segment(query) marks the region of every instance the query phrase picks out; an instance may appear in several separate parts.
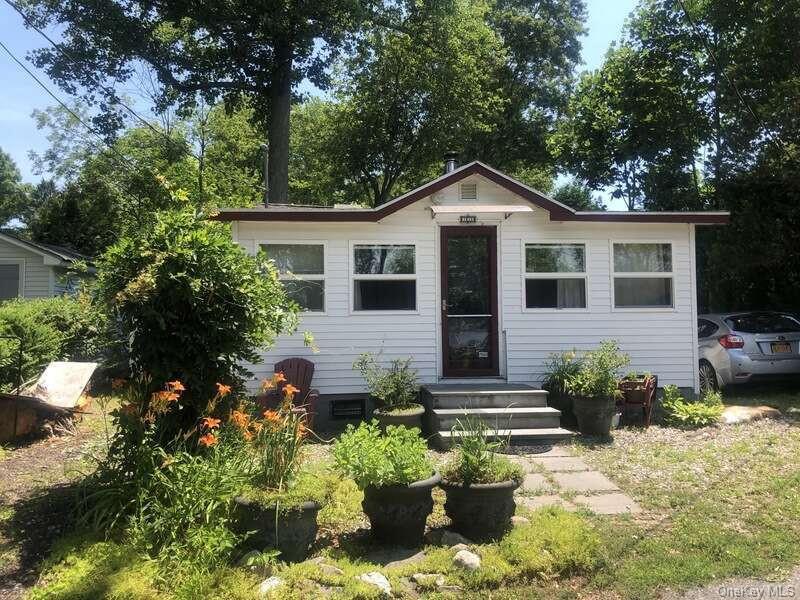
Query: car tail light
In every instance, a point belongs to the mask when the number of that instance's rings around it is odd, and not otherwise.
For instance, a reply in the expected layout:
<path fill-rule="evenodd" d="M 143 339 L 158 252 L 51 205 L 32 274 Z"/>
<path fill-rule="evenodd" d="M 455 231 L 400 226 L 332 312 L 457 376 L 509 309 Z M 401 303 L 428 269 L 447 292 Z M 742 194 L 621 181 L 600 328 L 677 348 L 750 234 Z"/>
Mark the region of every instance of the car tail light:
<path fill-rule="evenodd" d="M 722 336 L 719 340 L 719 342 L 724 348 L 729 349 L 744 348 L 744 339 L 740 336 L 727 334 L 729 335 Z"/>

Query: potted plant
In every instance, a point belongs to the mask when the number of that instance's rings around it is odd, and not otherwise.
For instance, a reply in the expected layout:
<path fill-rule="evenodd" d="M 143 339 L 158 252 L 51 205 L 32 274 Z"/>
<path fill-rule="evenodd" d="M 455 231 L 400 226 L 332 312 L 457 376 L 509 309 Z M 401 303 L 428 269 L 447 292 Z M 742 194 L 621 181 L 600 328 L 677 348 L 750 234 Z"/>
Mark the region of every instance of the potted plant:
<path fill-rule="evenodd" d="M 480 418 L 468 417 L 464 421 L 458 420 L 452 431 L 457 455 L 443 468 L 441 486 L 446 494 L 445 510 L 455 530 L 471 540 L 478 542 L 485 542 L 498 539 L 509 529 L 515 510 L 514 491 L 521 485 L 523 477 L 522 469 L 504 457 L 498 455 L 495 451 L 506 444 L 501 440 L 489 441 L 490 430 Z"/>
<path fill-rule="evenodd" d="M 622 378 L 619 383 L 619 388 L 628 403 L 643 404 L 646 400 L 645 396 L 648 383 L 655 377 L 648 372 L 643 373 L 639 373 L 635 371 L 631 371 Z"/>
<path fill-rule="evenodd" d="M 568 378 L 566 387 L 573 399 L 573 411 L 576 417 L 580 434 L 607 437 L 610 433 L 612 420 L 616 411 L 616 400 L 621 393 L 618 386 L 619 371 L 630 363 L 629 355 L 621 353 L 616 342 L 608 340 L 601 343 L 599 349 L 584 353 L 579 370 Z"/>
<path fill-rule="evenodd" d="M 275 410 L 268 410 L 256 418 L 244 410 L 231 411 L 229 422 L 238 434 L 240 443 L 246 445 L 249 451 L 244 454 L 250 458 L 251 483 L 235 500 L 238 530 L 249 534 L 245 543 L 249 549 L 263 550 L 267 548 L 280 550 L 281 558 L 288 561 L 300 561 L 306 558 L 317 533 L 317 514 L 327 494 L 314 476 L 306 474 L 298 477 L 302 456 L 302 447 L 307 434 L 304 412 L 296 410 L 292 403 L 296 388 L 290 384 L 283 386 L 284 402 Z M 275 373 L 271 382 L 273 386 L 284 375 Z"/>
<path fill-rule="evenodd" d="M 569 426 L 574 426 L 576 422 L 572 407 L 572 398 L 566 388 L 568 379 L 575 375 L 581 367 L 575 350 L 563 352 L 550 354 L 545 364 L 545 373 L 541 383 L 544 390 L 548 391 L 548 405 L 560 411 L 562 425 Z"/>
<path fill-rule="evenodd" d="M 356 428 L 351 424 L 334 444 L 333 453 L 336 466 L 341 473 L 352 478 L 364 494 L 362 507 L 370 522 L 372 535 L 380 541 L 408 547 L 416 547 L 422 543 L 427 517 L 433 510 L 432 489 L 439 483 L 440 478 L 427 454 L 427 446 L 416 429 L 389 425 L 383 434 L 377 420 L 367 423 L 362 423 Z"/>
<path fill-rule="evenodd" d="M 385 429 L 388 425 L 405 426 L 409 428 L 422 428 L 422 417 L 425 411 L 424 407 L 417 402 L 419 391 L 419 385 L 416 372 L 410 366 L 411 359 L 397 359 L 392 361 L 389 368 L 384 368 L 379 365 L 371 354 L 364 352 L 354 364 L 353 368 L 359 370 L 366 382 L 371 395 L 378 401 L 379 407 L 374 411 L 373 415 L 378 421 L 381 427 Z"/>

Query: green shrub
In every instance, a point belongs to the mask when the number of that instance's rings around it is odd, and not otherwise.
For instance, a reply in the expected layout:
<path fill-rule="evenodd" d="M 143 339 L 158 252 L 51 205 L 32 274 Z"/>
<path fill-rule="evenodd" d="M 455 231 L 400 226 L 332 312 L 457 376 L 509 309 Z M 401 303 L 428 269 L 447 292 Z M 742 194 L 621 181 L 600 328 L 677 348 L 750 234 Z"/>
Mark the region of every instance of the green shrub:
<path fill-rule="evenodd" d="M 288 299 L 273 267 L 263 254 L 252 257 L 233 241 L 226 225 L 208 220 L 206 215 L 187 209 L 157 213 L 149 227 L 122 238 L 99 259 L 98 298 L 117 324 L 113 347 L 126 356 L 132 373 L 148 373 L 159 388 L 163 382 L 178 379 L 188 388 L 182 399 L 185 426 L 204 413 L 206 399 L 213 397 L 217 381 L 239 388 L 249 374 L 240 361 L 259 362 L 259 349 L 271 344 L 277 334 L 294 329 L 298 307 Z"/>
<path fill-rule="evenodd" d="M 365 380 L 371 395 L 379 401 L 382 409 L 402 411 L 418 399 L 419 387 L 416 371 L 410 368 L 411 359 L 397 359 L 391 362 L 390 368 L 382 368 L 371 354 L 363 353 L 353 365 L 353 369 L 358 369 Z"/>
<path fill-rule="evenodd" d="M 484 421 L 478 417 L 468 416 L 458 420 L 452 430 L 452 439 L 456 448 L 456 457 L 443 467 L 442 475 L 447 481 L 467 485 L 493 483 L 512 480 L 521 480 L 523 475 L 522 469 L 507 459 L 496 454 L 496 450 L 506 445 L 507 441 L 501 440 L 489 441 L 489 437 L 492 433 Z"/>
<path fill-rule="evenodd" d="M 433 466 L 427 455 L 427 444 L 421 437 L 419 429 L 415 428 L 410 429 L 403 426 L 387 426 L 385 436 L 381 432 L 376 420 L 370 423 L 362 423 L 356 428 L 352 425 L 348 425 L 347 429 L 334 444 L 333 451 L 336 466 L 340 472 L 352 478 L 361 490 L 369 486 L 379 487 L 391 485 L 405 485 L 430 477 L 433 471 Z"/>
<path fill-rule="evenodd" d="M 93 360 L 98 358 L 102 352 L 101 336 L 104 325 L 103 317 L 92 306 L 88 297 L 81 295 L 77 297 L 61 297 L 26 300 L 12 300 L 0 304 L 0 335 L 11 335 L 20 337 L 22 341 L 22 382 L 37 378 L 48 363 L 58 360 Z M 0 339 L 0 388 L 8 390 L 16 385 L 17 379 L 18 343 L 16 339 Z"/>
<path fill-rule="evenodd" d="M 723 411 L 722 396 L 718 391 L 706 393 L 700 400 L 694 402 L 688 401 L 682 397 L 676 385 L 666 385 L 664 389 L 664 396 L 662 400 L 662 406 L 664 413 L 664 420 L 667 424 L 683 428 L 698 428 L 713 425 L 719 422 Z"/>
<path fill-rule="evenodd" d="M 601 343 L 597 350 L 586 352 L 582 358 L 579 370 L 567 378 L 566 387 L 568 392 L 572 395 L 581 397 L 601 399 L 615 397 L 619 395 L 618 383 L 620 370 L 629 364 L 631 358 L 626 354 L 621 354 L 617 342 L 608 340 Z"/>

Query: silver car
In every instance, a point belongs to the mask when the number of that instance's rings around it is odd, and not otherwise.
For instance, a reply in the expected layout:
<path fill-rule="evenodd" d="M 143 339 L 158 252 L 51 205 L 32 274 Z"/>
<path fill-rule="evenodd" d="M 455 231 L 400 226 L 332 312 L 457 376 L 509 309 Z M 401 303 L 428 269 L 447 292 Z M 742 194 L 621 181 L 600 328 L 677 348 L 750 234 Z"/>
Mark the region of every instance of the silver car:
<path fill-rule="evenodd" d="M 701 391 L 715 390 L 728 385 L 748 382 L 755 378 L 780 377 L 800 375 L 800 320 L 791 314 L 778 312 L 739 312 L 731 313 L 701 315 L 698 319 L 699 354 L 700 358 L 699 370 Z"/>

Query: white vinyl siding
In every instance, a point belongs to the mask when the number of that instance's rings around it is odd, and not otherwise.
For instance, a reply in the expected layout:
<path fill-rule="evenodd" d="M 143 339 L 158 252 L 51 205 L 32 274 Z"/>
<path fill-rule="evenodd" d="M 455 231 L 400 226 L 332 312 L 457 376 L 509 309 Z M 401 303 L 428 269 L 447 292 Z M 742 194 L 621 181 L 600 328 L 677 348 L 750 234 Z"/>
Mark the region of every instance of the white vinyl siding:
<path fill-rule="evenodd" d="M 49 297 L 53 295 L 53 282 L 52 266 L 44 264 L 44 260 L 42 256 L 0 239 L 0 264 L 7 264 L 11 263 L 20 264 L 22 283 L 22 297 L 29 298 Z"/>
<path fill-rule="evenodd" d="M 498 238 L 498 268 L 500 372 L 511 382 L 539 385 L 549 353 L 573 349 L 588 350 L 606 339 L 615 339 L 632 358 L 631 369 L 658 374 L 660 385 L 695 386 L 696 359 L 693 279 L 689 224 L 671 224 L 576 222 L 551 222 L 546 211 L 534 206 L 534 212 L 492 217 L 474 225 L 496 225 Z M 293 223 L 291 227 L 278 227 L 268 222 L 239 222 L 236 228 L 237 240 L 248 252 L 255 252 L 259 243 L 326 241 L 326 314 L 303 313 L 297 335 L 282 336 L 273 348 L 264 354 L 264 363 L 250 367 L 256 375 L 250 389 L 257 390 L 258 380 L 271 372 L 273 363 L 291 356 L 303 356 L 315 362 L 314 386 L 323 394 L 366 391 L 361 377 L 351 366 L 361 352 L 374 352 L 383 363 L 395 358 L 412 357 L 422 383 L 436 383 L 441 377 L 441 343 L 439 247 L 439 226 L 458 224 L 458 216 L 431 219 L 430 203 L 451 204 L 460 202 L 460 186 L 455 184 L 376 223 Z M 352 245 L 377 241 L 381 244 L 415 245 L 416 310 L 386 312 L 352 311 Z M 524 244 L 584 244 L 587 308 L 579 310 L 527 310 L 525 306 Z M 673 308 L 666 309 L 639 308 L 613 309 L 612 242 L 670 242 L 672 249 Z M 487 180 L 476 177 L 481 204 L 524 204 L 528 202 Z M 316 354 L 303 345 L 303 331 L 311 332 L 320 351 Z"/>

